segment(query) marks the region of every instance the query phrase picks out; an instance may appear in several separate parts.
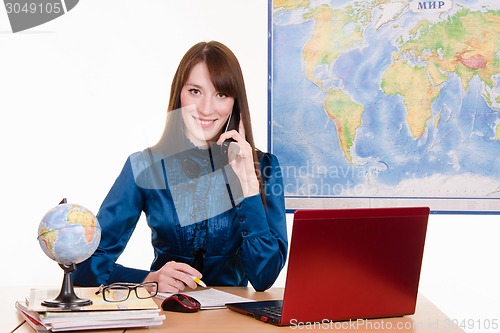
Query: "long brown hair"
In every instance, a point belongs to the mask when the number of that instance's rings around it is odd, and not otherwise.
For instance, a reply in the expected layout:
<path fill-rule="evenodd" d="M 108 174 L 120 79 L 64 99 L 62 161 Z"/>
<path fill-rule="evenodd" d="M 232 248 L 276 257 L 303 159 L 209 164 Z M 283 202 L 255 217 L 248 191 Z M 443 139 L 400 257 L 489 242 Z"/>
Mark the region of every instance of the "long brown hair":
<path fill-rule="evenodd" d="M 184 127 L 180 125 L 180 117 L 179 112 L 175 111 L 181 108 L 181 102 L 180 97 L 182 89 L 186 83 L 192 68 L 197 64 L 202 62 L 206 64 L 212 83 L 216 90 L 234 98 L 233 112 L 240 112 L 240 116 L 245 130 L 246 139 L 252 147 L 255 172 L 259 181 L 261 195 L 262 193 L 262 182 L 256 147 L 255 147 L 247 98 L 243 75 L 239 62 L 234 54 L 228 47 L 221 43 L 216 41 L 210 41 L 208 42 L 200 42 L 191 47 L 186 53 L 181 60 L 172 81 L 168 109 L 169 116 L 168 116 L 163 139 L 170 143 L 179 143 L 179 139 L 184 137 Z"/>

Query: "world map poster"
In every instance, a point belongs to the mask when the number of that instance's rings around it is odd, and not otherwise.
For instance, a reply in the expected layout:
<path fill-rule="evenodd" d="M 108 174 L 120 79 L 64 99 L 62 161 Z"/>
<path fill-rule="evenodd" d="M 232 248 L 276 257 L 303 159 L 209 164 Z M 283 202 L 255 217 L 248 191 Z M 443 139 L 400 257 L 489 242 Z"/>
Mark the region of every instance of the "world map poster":
<path fill-rule="evenodd" d="M 282 169 L 287 209 L 325 207 L 426 205 L 436 212 L 500 212 L 500 0 L 445 0 L 439 1 L 371 0 L 355 1 L 269 0 L 270 57 L 270 149 L 279 159 Z"/>

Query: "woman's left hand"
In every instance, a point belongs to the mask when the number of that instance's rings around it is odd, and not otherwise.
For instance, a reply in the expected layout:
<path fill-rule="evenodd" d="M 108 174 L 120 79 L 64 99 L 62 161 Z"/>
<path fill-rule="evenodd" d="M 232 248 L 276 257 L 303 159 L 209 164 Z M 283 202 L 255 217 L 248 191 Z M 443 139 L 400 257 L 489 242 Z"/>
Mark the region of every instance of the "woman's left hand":
<path fill-rule="evenodd" d="M 237 142 L 231 142 L 228 151 L 228 157 L 229 163 L 239 179 L 242 187 L 244 197 L 249 197 L 259 193 L 259 183 L 255 173 L 252 146 L 246 141 L 244 126 L 240 120 L 238 131 L 234 130 L 224 132 L 218 139 L 217 144 L 221 145 L 226 139 L 231 138 Z"/>

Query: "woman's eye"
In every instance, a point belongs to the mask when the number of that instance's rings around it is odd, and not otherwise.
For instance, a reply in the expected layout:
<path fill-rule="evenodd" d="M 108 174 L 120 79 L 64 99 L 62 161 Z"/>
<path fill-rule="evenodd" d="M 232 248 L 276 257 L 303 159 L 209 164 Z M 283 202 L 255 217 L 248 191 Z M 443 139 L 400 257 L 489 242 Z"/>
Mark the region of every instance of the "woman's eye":
<path fill-rule="evenodd" d="M 189 92 L 195 95 L 200 94 L 200 90 L 195 88 L 191 88 L 190 90 L 189 88 Z"/>
<path fill-rule="evenodd" d="M 217 96 L 222 99 L 224 99 L 228 97 L 228 95 L 223 93 L 218 93 Z"/>

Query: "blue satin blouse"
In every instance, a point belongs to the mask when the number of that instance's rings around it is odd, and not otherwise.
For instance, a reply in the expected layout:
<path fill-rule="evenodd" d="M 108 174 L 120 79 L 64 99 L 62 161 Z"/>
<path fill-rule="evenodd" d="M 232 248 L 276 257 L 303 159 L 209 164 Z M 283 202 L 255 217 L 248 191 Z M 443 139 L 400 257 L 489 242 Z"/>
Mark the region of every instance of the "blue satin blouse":
<path fill-rule="evenodd" d="M 201 271 L 205 283 L 214 286 L 247 286 L 249 281 L 257 291 L 266 290 L 274 283 L 286 261 L 288 247 L 282 175 L 277 157 L 269 153 L 260 153 L 259 158 L 265 203 L 260 195 L 243 198 L 236 177 L 221 155 L 207 150 L 195 149 L 180 155 L 165 157 L 154 156 L 149 150 L 132 154 L 127 160 L 120 174 L 103 202 L 97 215 L 102 231 L 100 246 L 92 256 L 78 265 L 73 274 L 74 285 L 87 286 L 107 285 L 116 282 L 142 282 L 150 271 L 126 267 L 116 263 L 126 246 L 143 212 L 151 231 L 151 239 L 154 255 L 151 270 L 158 270 L 166 263 L 172 260 L 193 265 L 196 250 L 203 246 L 203 263 Z M 150 251 L 145 248 L 144 255 Z"/>

